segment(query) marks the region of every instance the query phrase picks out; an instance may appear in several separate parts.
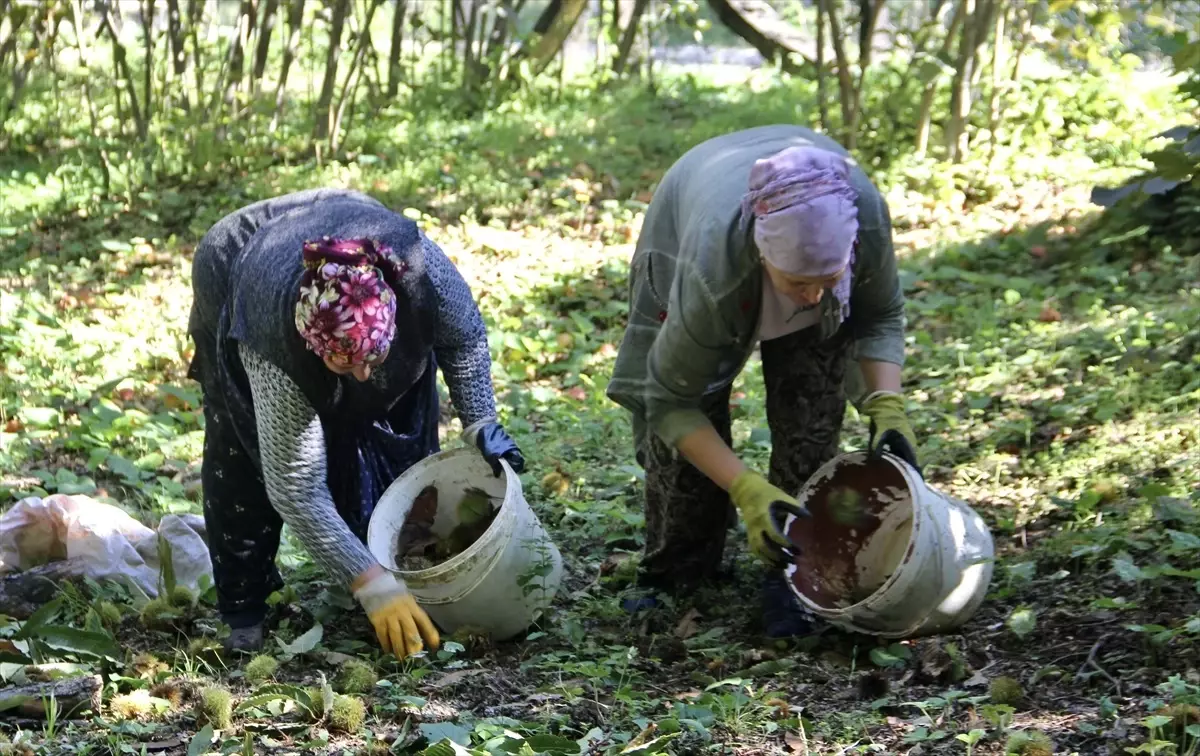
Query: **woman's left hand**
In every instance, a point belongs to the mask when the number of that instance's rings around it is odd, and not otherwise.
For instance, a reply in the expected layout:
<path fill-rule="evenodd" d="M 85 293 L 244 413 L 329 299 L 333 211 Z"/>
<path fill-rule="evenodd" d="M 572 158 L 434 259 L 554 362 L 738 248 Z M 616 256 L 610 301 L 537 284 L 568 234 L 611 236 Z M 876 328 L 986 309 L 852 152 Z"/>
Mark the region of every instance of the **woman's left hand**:
<path fill-rule="evenodd" d="M 525 469 L 525 460 L 517 444 L 507 433 L 499 423 L 490 423 L 479 430 L 475 438 L 476 445 L 480 450 L 484 458 L 491 466 L 496 477 L 502 474 L 501 459 L 506 461 L 516 474 L 521 474 Z"/>
<path fill-rule="evenodd" d="M 905 413 L 903 396 L 892 392 L 880 391 L 872 394 L 864 401 L 862 407 L 863 411 L 870 419 L 870 435 L 869 448 L 873 455 L 879 453 L 884 449 L 898 456 L 915 469 L 921 473 L 917 457 L 917 445 L 915 435 Z"/>

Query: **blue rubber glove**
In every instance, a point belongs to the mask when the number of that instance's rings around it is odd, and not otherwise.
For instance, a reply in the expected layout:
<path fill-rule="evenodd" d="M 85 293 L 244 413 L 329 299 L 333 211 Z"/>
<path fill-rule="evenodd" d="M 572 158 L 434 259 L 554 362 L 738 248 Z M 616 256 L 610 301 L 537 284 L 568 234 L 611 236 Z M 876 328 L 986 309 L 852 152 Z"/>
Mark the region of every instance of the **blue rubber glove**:
<path fill-rule="evenodd" d="M 510 437 L 499 423 L 491 423 L 482 427 L 478 432 L 474 441 L 485 459 L 491 466 L 496 477 L 500 477 L 502 469 L 499 461 L 503 458 L 518 475 L 525 471 L 525 460 L 515 441 Z"/>

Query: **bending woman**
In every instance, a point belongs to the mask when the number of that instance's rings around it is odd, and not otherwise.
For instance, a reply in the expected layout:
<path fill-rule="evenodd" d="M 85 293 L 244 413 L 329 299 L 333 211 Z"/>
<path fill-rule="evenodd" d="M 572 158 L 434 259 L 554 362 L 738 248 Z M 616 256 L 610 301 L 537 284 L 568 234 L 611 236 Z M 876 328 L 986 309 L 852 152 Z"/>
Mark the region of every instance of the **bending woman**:
<path fill-rule="evenodd" d="M 486 330 L 467 284 L 446 255 L 409 220 L 366 195 L 346 190 L 310 190 L 252 204 L 219 220 L 198 244 L 193 265 L 193 305 L 188 329 L 197 347 L 188 375 L 202 385 L 206 421 L 202 469 L 203 501 L 220 614 L 232 630 L 226 648 L 252 651 L 262 645 L 267 596 L 284 585 L 275 561 L 284 522 L 332 581 L 348 588 L 366 612 L 384 650 L 402 657 L 439 645 L 438 631 L 401 582 L 379 565 L 364 545 L 367 524 L 379 496 L 402 472 L 439 449 L 436 368 L 441 367 L 467 440 L 475 444 L 499 476 L 502 458 L 519 474 L 525 466 L 520 450 L 497 422 Z"/>
<path fill-rule="evenodd" d="M 800 514 L 793 496 L 817 468 L 837 454 L 849 379 L 859 408 L 871 419 L 871 449 L 887 445 L 916 467 L 915 442 L 900 393 L 904 346 L 904 301 L 897 275 L 888 210 L 879 192 L 838 143 L 799 126 L 781 125 L 748 129 L 718 137 L 692 148 L 667 171 L 647 211 L 632 261 L 629 320 L 607 394 L 632 413 L 637 460 L 645 469 L 646 541 L 638 583 L 657 589 L 691 589 L 717 574 L 728 528 L 737 522 L 731 500 L 744 519 L 751 549 L 767 565 L 764 624 L 770 636 L 804 633 L 807 621 L 781 577 L 789 546 L 774 515 L 789 509 Z M 772 444 L 769 480 L 747 467 L 731 449 L 730 387 L 756 348 L 760 347 Z"/>

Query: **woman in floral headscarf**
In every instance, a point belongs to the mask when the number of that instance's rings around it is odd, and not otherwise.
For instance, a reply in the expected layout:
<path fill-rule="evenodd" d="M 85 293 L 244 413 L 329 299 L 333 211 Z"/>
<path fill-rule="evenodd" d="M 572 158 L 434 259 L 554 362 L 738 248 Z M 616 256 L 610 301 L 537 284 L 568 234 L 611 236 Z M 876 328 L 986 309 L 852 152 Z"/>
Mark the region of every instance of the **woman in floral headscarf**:
<path fill-rule="evenodd" d="M 636 454 L 646 473 L 646 541 L 638 583 L 653 589 L 690 589 L 717 574 L 728 528 L 737 521 L 730 500 L 745 522 L 751 549 L 769 567 L 764 582 L 765 630 L 771 636 L 804 633 L 808 620 L 784 582 L 780 568 L 791 553 L 776 516 L 787 511 L 802 515 L 793 496 L 818 467 L 836 455 L 849 384 L 851 396 L 870 419 L 872 451 L 886 446 L 916 467 L 915 441 L 900 392 L 904 347 L 903 293 L 899 284 L 886 202 L 839 144 L 800 126 L 780 125 L 748 129 L 712 139 L 691 149 L 667 171 L 648 209 L 632 261 L 629 322 L 608 389 L 609 396 L 632 413 Z M 769 481 L 746 466 L 731 449 L 730 386 L 757 347 L 761 350 L 772 449 Z"/>
<path fill-rule="evenodd" d="M 274 561 L 285 522 L 332 581 L 349 589 L 367 613 L 384 650 L 402 657 L 439 644 L 437 630 L 400 581 L 382 568 L 364 546 L 366 528 L 377 499 L 398 475 L 439 448 L 436 368 L 441 367 L 468 441 L 477 446 L 499 476 L 503 461 L 519 474 L 525 463 L 517 446 L 497 422 L 486 332 L 467 284 L 443 252 L 410 221 L 361 193 L 339 190 L 310 190 L 252 204 L 221 219 L 200 241 L 193 264 L 193 303 L 189 328 L 197 350 L 188 375 L 202 384 L 206 424 L 202 476 L 205 515 L 220 612 L 232 631 L 226 647 L 249 651 L 262 645 L 267 596 L 283 584 Z"/>

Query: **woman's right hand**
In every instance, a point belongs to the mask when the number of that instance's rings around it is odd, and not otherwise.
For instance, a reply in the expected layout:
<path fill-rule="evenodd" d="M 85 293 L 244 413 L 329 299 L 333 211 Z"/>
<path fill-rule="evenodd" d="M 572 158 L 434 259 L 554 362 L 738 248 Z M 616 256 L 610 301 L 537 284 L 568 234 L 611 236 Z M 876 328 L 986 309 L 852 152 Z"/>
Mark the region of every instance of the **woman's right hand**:
<path fill-rule="evenodd" d="M 426 645 L 433 651 L 440 646 L 440 638 L 437 630 L 425 612 L 417 603 L 405 585 L 391 574 L 377 566 L 360 576 L 363 585 L 354 591 L 354 596 L 366 612 L 375 630 L 380 644 L 385 652 L 392 653 L 401 659 L 422 651 Z"/>
<path fill-rule="evenodd" d="M 782 530 L 785 511 L 799 517 L 806 517 L 810 514 L 792 497 L 770 483 L 758 473 L 751 470 L 745 470 L 734 481 L 729 491 L 732 500 L 741 513 L 747 528 L 750 547 L 759 559 L 774 568 L 781 568 L 795 558 L 795 546 Z"/>

